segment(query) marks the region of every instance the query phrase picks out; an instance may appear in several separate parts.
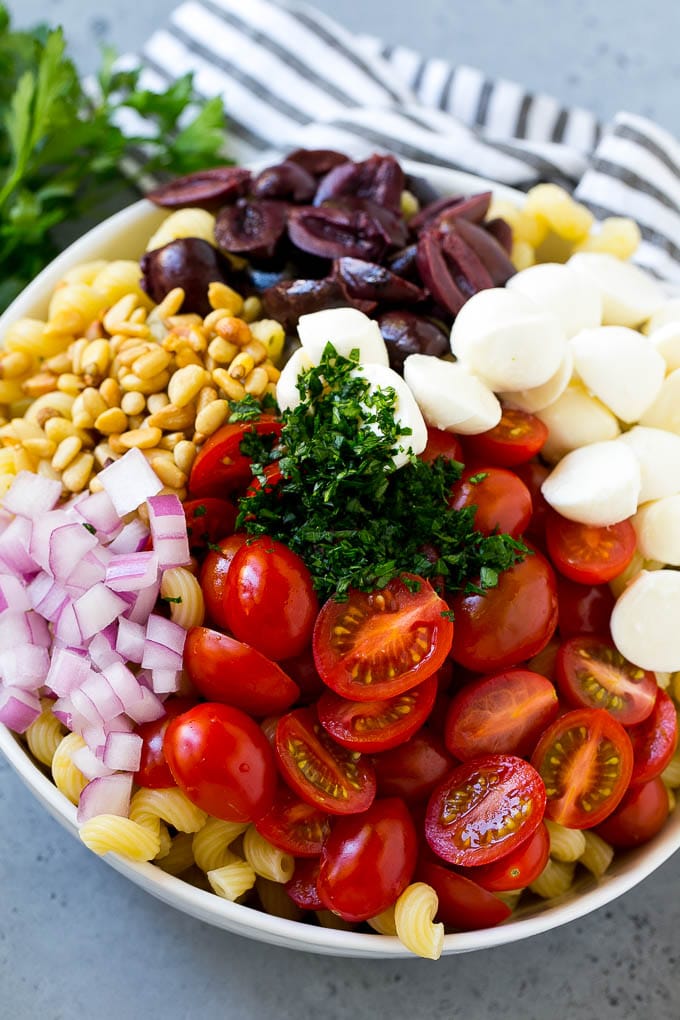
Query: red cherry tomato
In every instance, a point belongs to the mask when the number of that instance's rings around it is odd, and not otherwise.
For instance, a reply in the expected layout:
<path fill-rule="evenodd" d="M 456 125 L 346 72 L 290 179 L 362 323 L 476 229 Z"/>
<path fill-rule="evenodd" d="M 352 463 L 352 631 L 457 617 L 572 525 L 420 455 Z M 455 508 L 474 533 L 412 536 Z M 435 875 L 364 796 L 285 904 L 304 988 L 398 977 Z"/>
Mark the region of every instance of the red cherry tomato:
<path fill-rule="evenodd" d="M 437 894 L 439 902 L 435 920 L 459 931 L 477 930 L 494 926 L 511 916 L 511 908 L 496 896 L 486 890 L 473 879 L 477 869 L 470 869 L 470 878 L 448 868 L 443 864 L 431 860 L 423 855 L 418 862 L 415 878 L 431 886 Z"/>
<path fill-rule="evenodd" d="M 566 519 L 553 511 L 548 515 L 546 523 L 546 541 L 550 558 L 558 571 L 576 582 L 588 584 L 597 584 L 609 581 L 622 572 L 631 561 L 636 548 L 636 534 L 630 519 L 605 527 L 590 526 Z"/>
<path fill-rule="evenodd" d="M 494 428 L 477 435 L 466 436 L 464 442 L 465 453 L 469 459 L 501 467 L 513 467 L 528 461 L 540 451 L 548 437 L 548 428 L 540 419 L 531 414 L 512 407 L 503 407 L 501 421 Z"/>
<path fill-rule="evenodd" d="M 541 823 L 532 836 L 514 850 L 497 861 L 471 870 L 469 876 L 490 892 L 501 892 L 525 888 L 542 873 L 548 861 L 550 850 L 550 839 L 546 825 Z"/>
<path fill-rule="evenodd" d="M 258 420 L 228 424 L 217 430 L 202 446 L 192 466 L 188 484 L 189 494 L 196 499 L 211 496 L 222 497 L 227 494 L 244 490 L 252 478 L 251 459 L 241 453 L 240 445 L 245 435 L 252 432 L 279 437 L 283 425 L 280 420 L 271 415 L 263 414 Z"/>
<path fill-rule="evenodd" d="M 317 882 L 319 874 L 319 859 L 314 859 L 303 859 L 296 861 L 293 877 L 285 885 L 286 891 L 293 902 L 303 910 L 320 910 L 325 908 L 317 890 Z"/>
<path fill-rule="evenodd" d="M 485 535 L 497 532 L 507 533 L 516 538 L 524 532 L 531 518 L 532 506 L 529 490 L 515 473 L 502 468 L 484 467 L 465 469 L 459 481 L 451 488 L 450 506 L 457 509 L 475 506 L 474 527 Z"/>
<path fill-rule="evenodd" d="M 349 814 L 365 811 L 374 800 L 376 788 L 375 772 L 369 760 L 347 750 L 333 741 L 321 726 L 313 709 L 301 708 L 288 713 L 280 719 L 276 729 L 275 748 L 281 774 L 290 787 L 305 801 L 331 814 Z"/>
<path fill-rule="evenodd" d="M 236 552 L 226 577 L 224 587 L 224 608 L 229 630 L 239 639 L 276 661 L 300 654 L 310 642 L 318 609 L 318 604 L 310 573 L 301 558 L 282 543 L 264 536 L 244 543 Z"/>
<path fill-rule="evenodd" d="M 361 921 L 379 914 L 393 903 L 409 883 L 415 870 L 417 850 L 417 837 L 413 822 L 404 802 L 395 797 L 375 801 L 369 809 L 359 814 L 332 820 L 330 833 L 322 850 L 317 888 L 319 896 L 326 907 L 347 921 Z"/>
<path fill-rule="evenodd" d="M 644 784 L 661 774 L 670 762 L 678 743 L 678 717 L 676 709 L 671 699 L 665 691 L 658 689 L 652 713 L 642 722 L 628 728 L 627 732 L 632 744 L 634 759 L 631 785 Z"/>
<path fill-rule="evenodd" d="M 545 810 L 546 794 L 542 780 L 534 768 L 521 758 L 508 755 L 487 755 L 458 766 L 433 790 L 428 803 L 425 824 L 425 836 L 430 847 L 438 856 L 452 864 L 471 866 L 486 864 L 501 858 L 529 838 L 541 822 Z"/>
<path fill-rule="evenodd" d="M 561 695 L 573 706 L 605 709 L 624 726 L 641 722 L 650 715 L 654 707 L 658 687 L 653 673 L 639 668 L 624 658 L 611 641 L 594 636 L 585 635 L 571 638 L 560 646 L 556 659 L 556 682 Z"/>
<path fill-rule="evenodd" d="M 192 708 L 197 703 L 194 699 L 186 697 L 171 697 L 164 703 L 165 715 L 160 719 L 138 725 L 134 730 L 143 739 L 140 767 L 134 778 L 137 785 L 153 789 L 166 788 L 176 786 L 175 780 L 167 763 L 163 749 L 163 739 L 170 720 Z"/>
<path fill-rule="evenodd" d="M 628 735 L 619 722 L 604 710 L 580 709 L 563 714 L 544 733 L 531 759 L 533 764 L 545 784 L 547 799 L 546 816 L 554 821 L 571 828 L 590 828 L 598 824 L 617 807 L 629 784 L 633 766 L 633 751 Z"/>
<path fill-rule="evenodd" d="M 526 535 L 541 543 L 544 538 L 547 517 L 550 509 L 541 491 L 541 487 L 551 470 L 538 460 L 532 460 L 514 467 L 515 472 L 526 485 L 531 495 L 533 511 L 531 519 L 526 531 Z"/>
<path fill-rule="evenodd" d="M 451 652 L 452 659 L 476 673 L 501 670 L 522 662 L 538 653 L 549 641 L 557 625 L 557 600 L 555 576 L 547 560 L 538 552 L 533 552 L 522 561 L 501 573 L 497 587 L 489 589 L 483 595 L 459 593 L 450 600 L 455 619 L 455 630 Z"/>
<path fill-rule="evenodd" d="M 636 847 L 648 841 L 661 830 L 669 814 L 668 792 L 660 776 L 645 784 L 633 787 L 628 791 L 617 808 L 597 829 L 599 835 L 613 846 L 620 848 Z"/>
<path fill-rule="evenodd" d="M 193 803 L 209 814 L 224 820 L 244 822 L 256 820 L 268 810 L 273 800 L 276 783 L 276 768 L 273 753 L 262 731 L 250 717 L 238 709 L 217 703 L 202 703 L 172 720 L 167 727 L 164 740 L 164 753 L 177 784 Z"/>
<path fill-rule="evenodd" d="M 323 843 L 330 831 L 329 816 L 311 805 L 301 800 L 285 786 L 280 786 L 270 810 L 255 823 L 258 832 L 271 843 L 285 852 L 297 857 L 317 857 L 321 852 Z"/>
<path fill-rule="evenodd" d="M 204 627 L 194 627 L 188 632 L 184 653 L 184 665 L 194 686 L 208 700 L 231 705 L 252 715 L 261 717 L 284 712 L 294 704 L 299 695 L 299 688 L 278 665 L 255 649 L 220 632 Z"/>
<path fill-rule="evenodd" d="M 428 463 L 439 457 L 463 463 L 463 448 L 459 438 L 454 433 L 428 426 L 427 431 L 427 443 L 425 449 L 418 455 L 420 459 Z"/>
<path fill-rule="evenodd" d="M 437 676 L 432 676 L 410 690 L 382 701 L 349 701 L 329 691 L 322 695 L 317 705 L 319 720 L 326 731 L 342 746 L 361 752 L 373 752 L 391 748 L 407 740 L 420 728 L 431 711 L 437 694 Z"/>
<path fill-rule="evenodd" d="M 450 650 L 453 628 L 452 622 L 441 614 L 449 608 L 428 582 L 412 574 L 390 581 L 385 588 L 369 593 L 350 590 L 347 601 L 341 602 L 331 598 L 321 608 L 314 630 L 313 649 L 318 672 L 325 683 L 338 694 L 350 700 L 370 701 L 387 699 L 412 688 L 439 669 Z"/>
<path fill-rule="evenodd" d="M 375 755 L 373 760 L 377 778 L 377 787 L 379 796 L 398 796 L 410 803 L 428 797 L 434 787 L 449 773 L 456 763 L 448 753 L 440 738 L 427 728 L 423 728 L 406 742 L 394 748 Z"/>
<path fill-rule="evenodd" d="M 212 549 L 205 558 L 200 573 L 200 581 L 205 603 L 208 619 L 222 629 L 227 629 L 227 625 L 224 601 L 226 578 L 234 557 L 239 548 L 246 542 L 248 537 L 244 531 L 229 536 L 219 541 L 219 549 Z"/>
<path fill-rule="evenodd" d="M 183 503 L 183 507 L 186 519 L 189 544 L 193 554 L 200 554 L 233 532 L 238 510 L 230 500 L 207 497 L 203 499 L 189 500 Z"/>
<path fill-rule="evenodd" d="M 525 669 L 515 669 L 479 678 L 466 685 L 453 697 L 447 714 L 445 726 L 445 743 L 451 754 L 463 762 L 484 754 L 513 754 L 525 757 L 531 753 L 540 735 L 556 716 L 559 708 L 556 690 L 551 682 L 540 674 Z"/>
<path fill-rule="evenodd" d="M 565 639 L 581 634 L 596 634 L 605 636 L 609 635 L 609 623 L 615 600 L 608 585 L 587 585 L 569 580 L 561 575 L 557 575 L 558 604 L 558 628 L 561 636 Z"/>
<path fill-rule="evenodd" d="M 309 704 L 316 701 L 327 689 L 319 675 L 314 660 L 312 648 L 308 647 L 300 655 L 284 660 L 280 664 L 282 669 L 293 679 L 300 689 L 299 704 Z"/>

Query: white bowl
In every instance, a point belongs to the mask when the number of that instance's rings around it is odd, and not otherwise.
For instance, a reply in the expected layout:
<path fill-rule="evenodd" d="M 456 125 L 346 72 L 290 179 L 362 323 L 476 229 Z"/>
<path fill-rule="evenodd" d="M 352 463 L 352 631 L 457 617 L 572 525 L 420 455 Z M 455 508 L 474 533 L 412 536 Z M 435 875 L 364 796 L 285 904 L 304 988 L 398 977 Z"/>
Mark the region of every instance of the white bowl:
<path fill-rule="evenodd" d="M 232 903 L 167 874 L 152 864 L 131 862 L 115 854 L 107 854 L 104 860 L 143 889 L 184 913 L 231 932 L 276 945 L 335 956 L 378 958 L 395 958 L 411 956 L 397 938 L 374 934 L 328 929 L 282 919 L 239 904 Z M 492 929 L 446 935 L 444 954 L 453 954 L 502 945 L 544 932 L 581 917 L 606 904 L 638 884 L 680 848 L 680 809 L 675 810 L 662 831 L 642 848 L 617 854 L 607 874 L 599 882 L 584 875 L 566 895 L 550 902 L 521 906 L 508 921 Z M 98 258 L 138 258 L 143 251 L 147 240 L 167 213 L 142 200 L 100 224 L 68 248 L 31 283 L 0 318 L 0 339 L 9 324 L 22 317 L 45 317 L 51 292 L 65 271 L 81 263 Z M 0 749 L 16 772 L 52 816 L 77 838 L 76 810 L 33 761 L 17 737 L 0 724 Z M 427 174 L 432 184 L 444 193 L 471 192 L 490 189 L 521 202 L 523 195 L 470 175 L 436 168 Z"/>

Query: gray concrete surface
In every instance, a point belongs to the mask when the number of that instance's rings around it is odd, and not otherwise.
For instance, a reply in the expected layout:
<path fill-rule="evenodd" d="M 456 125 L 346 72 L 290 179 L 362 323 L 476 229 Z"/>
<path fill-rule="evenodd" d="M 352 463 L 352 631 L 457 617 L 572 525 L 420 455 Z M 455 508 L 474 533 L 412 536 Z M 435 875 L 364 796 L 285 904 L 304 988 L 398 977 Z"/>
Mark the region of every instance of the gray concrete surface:
<path fill-rule="evenodd" d="M 680 859 L 675 858 L 622 900 L 558 931 L 512 946 L 432 963 L 417 960 L 392 963 L 322 958 L 268 947 L 217 931 L 171 910 L 127 882 L 75 842 L 40 807 L 5 764 L 0 761 L 0 1019 L 9 1020 L 134 1020 L 138 1018 L 258 1020 L 371 1020 L 384 1017 L 459 1020 L 676 1020 L 680 1013 L 678 933 L 680 929 Z M 592 108 L 605 118 L 621 107 L 650 115 L 680 134 L 678 31 L 680 8 L 671 0 L 644 5 L 626 0 L 478 0 L 469 6 L 444 0 L 374 0 L 319 1 L 318 6 L 342 19 L 349 28 L 361 29 L 518 80 Z M 98 0 L 8 0 L 17 24 L 30 24 L 41 18 L 62 22 L 82 68 L 93 69 L 99 40 L 110 40 L 120 49 L 135 49 L 173 7 L 173 0 L 118 0 L 115 5 Z"/>

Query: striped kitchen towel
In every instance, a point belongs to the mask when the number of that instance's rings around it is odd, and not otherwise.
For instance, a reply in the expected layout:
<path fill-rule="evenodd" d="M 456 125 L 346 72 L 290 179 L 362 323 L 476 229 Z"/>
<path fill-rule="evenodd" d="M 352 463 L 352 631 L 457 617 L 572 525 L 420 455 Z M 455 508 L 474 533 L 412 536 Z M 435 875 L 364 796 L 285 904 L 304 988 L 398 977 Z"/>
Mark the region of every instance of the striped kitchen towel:
<path fill-rule="evenodd" d="M 680 285 L 680 144 L 671 134 L 645 118 L 622 113 L 604 128 L 587 110 L 566 107 L 549 96 L 532 94 L 514 82 L 489 78 L 467 65 L 453 67 L 441 59 L 425 59 L 407 48 L 387 46 L 375 38 L 354 35 L 305 3 L 256 0 L 187 0 L 173 12 L 168 27 L 155 32 L 143 50 L 144 85 L 160 89 L 180 74 L 194 72 L 196 90 L 204 96 L 222 95 L 228 113 L 229 153 L 239 161 L 258 159 L 296 147 L 335 148 L 362 159 L 373 151 L 389 151 L 413 163 L 458 169 L 524 190 L 541 181 L 552 181 L 569 188 L 599 216 L 626 215 L 638 221 L 644 238 L 635 259 L 660 277 Z"/>

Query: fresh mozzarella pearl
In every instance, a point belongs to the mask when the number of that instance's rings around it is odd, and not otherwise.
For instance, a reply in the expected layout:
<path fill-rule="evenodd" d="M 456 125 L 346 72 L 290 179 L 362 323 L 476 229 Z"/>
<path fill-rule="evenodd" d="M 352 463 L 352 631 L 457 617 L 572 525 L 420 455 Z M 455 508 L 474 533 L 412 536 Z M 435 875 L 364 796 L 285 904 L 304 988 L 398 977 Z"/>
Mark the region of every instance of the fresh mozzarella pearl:
<path fill-rule="evenodd" d="M 373 363 L 388 366 L 389 360 L 386 346 L 377 323 L 357 309 L 350 307 L 327 309 L 301 316 L 298 323 L 298 334 L 302 345 L 316 366 L 320 363 L 327 342 L 332 343 L 338 353 L 347 357 L 353 349 L 359 349 L 359 359 L 361 363 Z"/>
<path fill-rule="evenodd" d="M 662 288 L 650 275 L 631 263 L 623 261 L 610 254 L 587 252 L 573 254 L 567 264 L 588 278 L 600 291 L 603 303 L 603 324 L 636 327 L 648 320 L 666 301 Z"/>
<path fill-rule="evenodd" d="M 299 405 L 301 398 L 297 386 L 297 381 L 301 372 L 312 367 L 313 363 L 306 351 L 302 348 L 297 348 L 289 358 L 282 370 L 276 386 L 276 399 L 281 411 L 292 409 Z"/>
<path fill-rule="evenodd" d="M 502 411 L 500 402 L 488 386 L 469 372 L 460 363 L 446 362 L 434 356 L 415 354 L 406 358 L 404 365 L 404 378 L 415 398 L 427 423 L 436 428 L 463 434 L 477 434 L 495 427 L 501 419 Z"/>
<path fill-rule="evenodd" d="M 518 391 L 508 391 L 501 393 L 500 397 L 504 404 L 508 404 L 530 413 L 535 413 L 544 409 L 554 403 L 565 390 L 571 380 L 573 369 L 573 356 L 569 347 L 567 347 L 561 365 L 555 374 L 543 385 L 535 388 Z"/>
<path fill-rule="evenodd" d="M 608 441 L 591 444 L 572 451 L 561 460 L 542 484 L 541 491 L 547 502 L 564 517 L 587 525 L 606 526 L 617 523 L 633 515 L 637 508 L 640 485 L 640 469 L 637 459 L 631 450 L 623 444 Z"/>
<path fill-rule="evenodd" d="M 651 343 L 664 359 L 667 373 L 680 368 L 680 320 L 667 322 L 648 335 Z"/>
<path fill-rule="evenodd" d="M 532 266 L 519 272 L 507 281 L 506 287 L 530 298 L 544 311 L 557 315 L 565 330 L 567 337 L 571 337 L 581 330 L 598 327 L 602 322 L 602 298 L 599 289 L 583 274 L 577 272 L 565 265 L 557 263 L 545 263 Z"/>
<path fill-rule="evenodd" d="M 522 294 L 502 288 L 492 288 L 479 292 L 467 301 L 455 319 L 451 333 L 451 349 L 462 364 L 496 391 L 522 390 L 544 385 L 558 370 L 564 356 L 566 335 L 556 316 L 544 311 Z"/>
<path fill-rule="evenodd" d="M 680 298 L 673 298 L 665 301 L 654 313 L 644 327 L 644 332 L 651 335 L 659 329 L 672 322 L 680 322 Z"/>
<path fill-rule="evenodd" d="M 644 503 L 680 493 L 680 436 L 662 429 L 636 426 L 621 435 L 618 441 L 627 444 L 636 456 L 640 465 L 641 477 L 640 503 Z"/>
<path fill-rule="evenodd" d="M 675 495 L 655 500 L 642 506 L 632 520 L 636 531 L 638 548 L 643 557 L 658 560 L 670 566 L 680 566 L 680 495 Z"/>
<path fill-rule="evenodd" d="M 600 401 L 588 394 L 584 387 L 578 383 L 572 383 L 564 391 L 559 398 L 543 410 L 536 412 L 538 416 L 549 429 L 549 436 L 540 453 L 550 462 L 556 462 L 564 455 L 574 449 L 593 443 L 613 439 L 619 435 L 620 429 L 617 419 Z"/>
<path fill-rule="evenodd" d="M 680 671 L 680 627 L 678 623 L 678 606 L 680 602 L 680 572 L 673 570 L 660 570 L 652 572 L 641 571 L 620 596 L 613 609 L 610 622 L 611 633 L 615 645 L 625 658 L 644 669 L 655 671 Z"/>
<path fill-rule="evenodd" d="M 368 381 L 372 389 L 382 389 L 393 388 L 396 396 L 394 411 L 395 419 L 400 426 L 410 430 L 410 434 L 402 437 L 397 446 L 398 451 L 394 457 L 395 467 L 402 467 L 408 462 L 410 453 L 417 454 L 423 451 L 427 443 L 427 426 L 414 396 L 403 378 L 389 367 L 373 364 L 361 364 L 351 374 L 364 376 Z M 372 426 L 377 431 L 377 426 Z"/>
<path fill-rule="evenodd" d="M 570 344 L 574 360 L 574 370 L 594 396 L 601 400 L 618 418 L 629 423 L 637 421 L 657 397 L 662 385 L 665 373 L 665 363 L 663 358 L 646 337 L 630 328 L 618 326 L 605 326 L 597 329 L 582 331 L 571 339 Z"/>
<path fill-rule="evenodd" d="M 655 428 L 663 429 L 680 434 L 680 369 L 676 369 L 666 377 L 656 398 L 640 418 L 640 424 Z"/>

